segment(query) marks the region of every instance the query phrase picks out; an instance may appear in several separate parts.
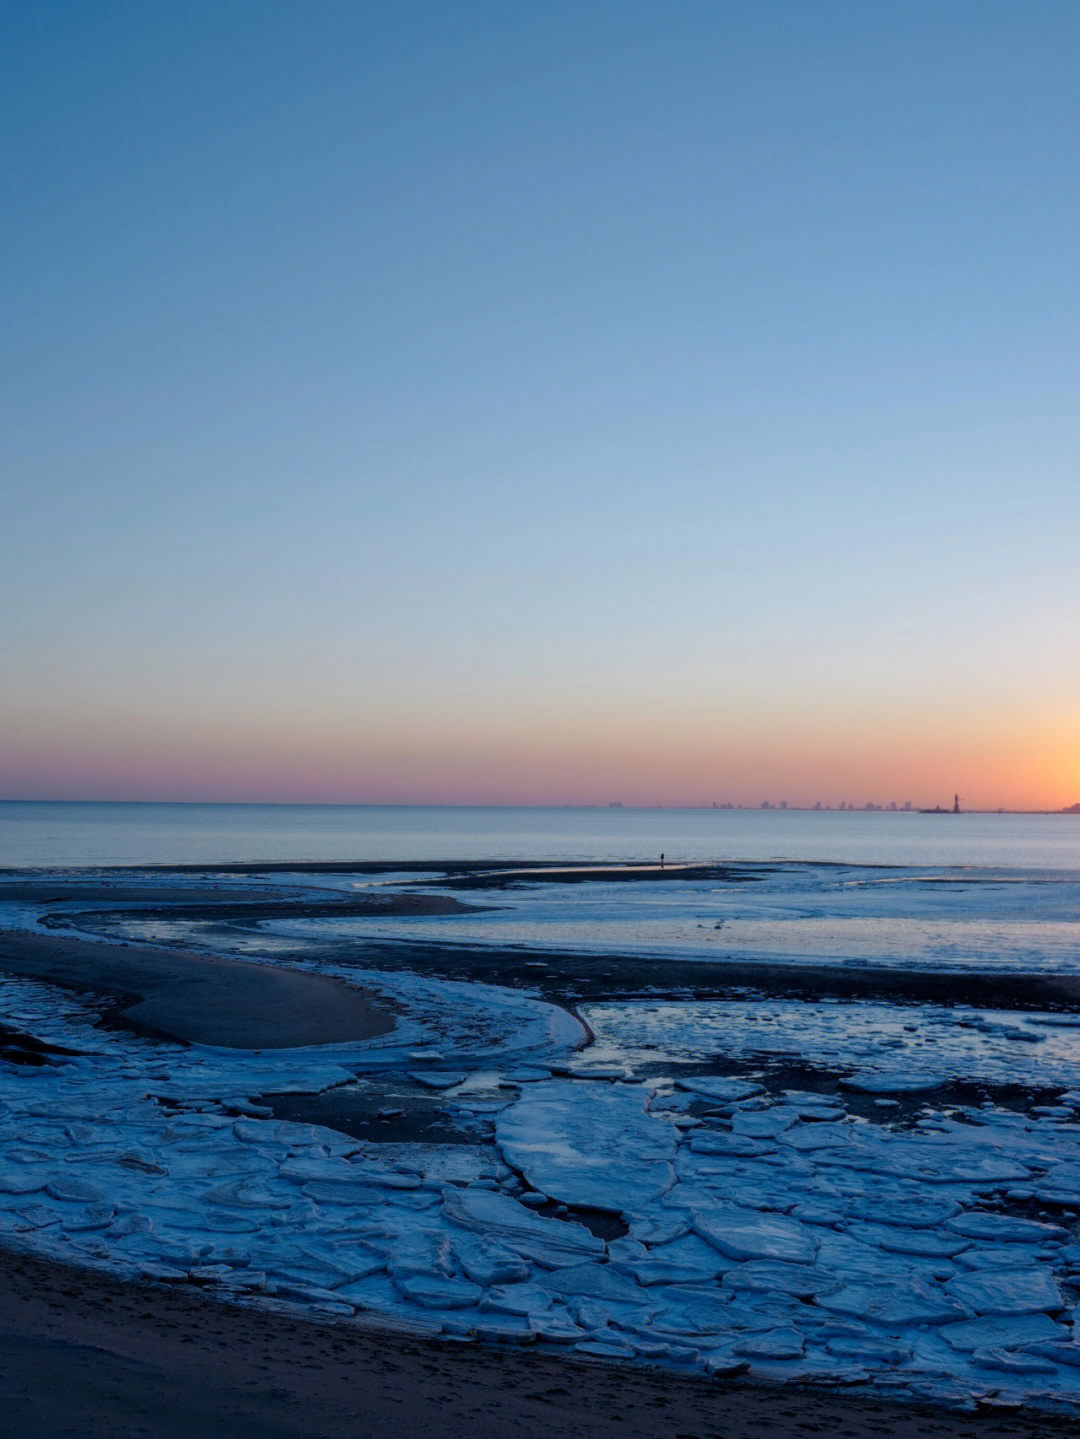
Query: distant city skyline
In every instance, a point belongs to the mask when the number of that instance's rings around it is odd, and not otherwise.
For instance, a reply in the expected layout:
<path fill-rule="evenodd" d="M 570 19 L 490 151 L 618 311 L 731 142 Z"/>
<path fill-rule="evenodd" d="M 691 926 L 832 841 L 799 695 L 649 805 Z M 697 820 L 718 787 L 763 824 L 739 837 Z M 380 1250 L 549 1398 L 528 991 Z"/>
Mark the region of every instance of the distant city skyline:
<path fill-rule="evenodd" d="M 1056 811 L 1080 800 L 1080 516 L 1075 473 L 1080 444 L 1080 185 L 1080 7 L 1071 0 L 885 4 L 877 0 L 502 4 L 193 2 L 182 6 L 18 0 L 6 9 L 0 67 L 3 166 L 0 476 L 0 795 L 10 798 L 624 804 L 879 803 Z"/>

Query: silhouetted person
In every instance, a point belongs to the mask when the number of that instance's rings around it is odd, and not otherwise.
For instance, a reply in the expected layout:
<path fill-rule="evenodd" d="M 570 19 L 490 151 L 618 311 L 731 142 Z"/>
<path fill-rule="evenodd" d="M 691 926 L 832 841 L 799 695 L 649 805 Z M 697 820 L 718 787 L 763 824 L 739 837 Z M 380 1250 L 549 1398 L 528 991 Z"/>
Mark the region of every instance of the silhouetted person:
<path fill-rule="evenodd" d="M 665 859 L 664 852 L 661 852 L 660 857 L 660 866 L 663 870 Z"/>
<path fill-rule="evenodd" d="M 958 815 L 959 811 L 959 800 L 958 795 L 954 795 L 954 807 L 953 812 Z"/>

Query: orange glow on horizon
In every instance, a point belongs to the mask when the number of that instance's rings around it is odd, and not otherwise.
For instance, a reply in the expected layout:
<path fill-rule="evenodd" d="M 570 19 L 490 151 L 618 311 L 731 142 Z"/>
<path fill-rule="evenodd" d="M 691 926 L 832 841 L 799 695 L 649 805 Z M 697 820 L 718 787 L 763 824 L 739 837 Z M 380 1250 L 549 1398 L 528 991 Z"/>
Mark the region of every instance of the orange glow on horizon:
<path fill-rule="evenodd" d="M 670 715 L 631 727 L 579 714 L 559 729 L 550 720 L 517 728 L 496 718 L 471 728 L 462 714 L 442 726 L 378 727 L 303 724 L 221 724 L 211 736 L 188 720 L 147 724 L 145 716 L 131 716 L 106 730 L 44 722 L 30 735 L 13 736 L 0 757 L 0 794 L 13 798 L 186 799 L 196 801 L 459 804 L 574 804 L 709 807 L 713 802 L 757 809 L 764 801 L 796 808 L 880 805 L 946 806 L 958 792 L 964 809 L 1060 810 L 1080 800 L 1080 760 L 1068 724 L 1029 724 L 1003 733 L 956 722 L 932 736 L 898 724 L 827 726 L 806 716 L 802 727 L 767 723 L 707 726 Z"/>

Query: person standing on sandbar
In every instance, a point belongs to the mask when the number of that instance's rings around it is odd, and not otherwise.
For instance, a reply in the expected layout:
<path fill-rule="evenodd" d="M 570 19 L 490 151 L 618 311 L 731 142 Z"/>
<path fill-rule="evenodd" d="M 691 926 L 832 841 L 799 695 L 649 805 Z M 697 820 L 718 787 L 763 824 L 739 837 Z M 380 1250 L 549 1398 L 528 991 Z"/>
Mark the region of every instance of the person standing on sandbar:
<path fill-rule="evenodd" d="M 664 867 L 665 857 L 664 852 L 660 852 L 660 868 L 663 869 Z"/>

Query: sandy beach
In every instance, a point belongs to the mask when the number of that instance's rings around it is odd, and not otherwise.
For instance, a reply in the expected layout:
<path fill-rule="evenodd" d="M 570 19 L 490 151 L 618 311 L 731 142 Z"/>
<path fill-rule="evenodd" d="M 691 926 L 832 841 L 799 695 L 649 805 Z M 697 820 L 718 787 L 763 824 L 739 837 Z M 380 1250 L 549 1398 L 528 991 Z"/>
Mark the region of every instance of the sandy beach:
<path fill-rule="evenodd" d="M 454 1439 L 540 1439 L 788 1439 L 820 1433 L 858 1439 L 1061 1439 L 1075 1432 L 1075 1420 L 984 1408 L 968 1415 L 794 1386 L 770 1387 L 742 1379 L 696 1380 L 658 1370 L 568 1359 L 552 1348 L 507 1348 L 443 1342 L 348 1326 L 326 1326 L 286 1314 L 226 1307 L 189 1288 L 126 1284 L 100 1274 L 51 1264 L 9 1252 L 0 1253 L 0 1434 L 17 1439 L 195 1439 Z"/>

